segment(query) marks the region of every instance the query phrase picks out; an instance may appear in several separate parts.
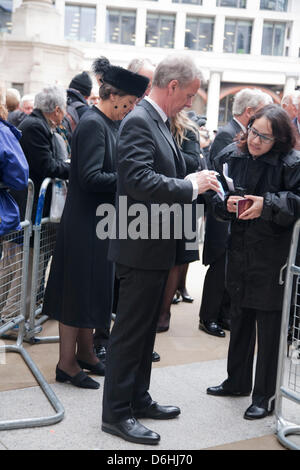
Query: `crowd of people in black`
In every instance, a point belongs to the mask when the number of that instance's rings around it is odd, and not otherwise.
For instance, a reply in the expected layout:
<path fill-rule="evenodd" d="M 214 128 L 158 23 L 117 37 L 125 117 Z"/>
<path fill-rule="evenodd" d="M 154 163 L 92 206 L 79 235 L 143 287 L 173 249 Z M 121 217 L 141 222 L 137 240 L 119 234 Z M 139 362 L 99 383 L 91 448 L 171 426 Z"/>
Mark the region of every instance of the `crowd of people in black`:
<path fill-rule="evenodd" d="M 151 363 L 161 358 L 154 348 L 155 335 L 169 330 L 172 306 L 181 301 L 193 303 L 185 285 L 189 264 L 200 259 L 199 248 L 187 250 L 187 238 L 174 236 L 177 217 L 171 218 L 170 236 L 161 235 L 163 220 L 159 221 L 159 237 L 151 237 L 151 218 L 146 228 L 147 237 L 98 237 L 99 206 L 108 205 L 115 207 L 117 226 L 120 219 L 120 198 L 127 198 L 127 226 L 131 224 L 137 203 L 144 205 L 149 213 L 155 204 L 165 204 L 169 207 L 191 205 L 190 222 L 197 234 L 197 203 L 205 206 L 205 232 L 202 261 L 208 267 L 203 285 L 198 327 L 206 333 L 222 338 L 230 330 L 227 378 L 221 385 L 209 387 L 206 393 L 216 396 L 239 396 L 252 394 L 252 403 L 243 416 L 247 419 L 259 419 L 273 412 L 279 344 L 283 288 L 279 283 L 279 273 L 287 258 L 293 225 L 300 216 L 300 97 L 298 91 L 283 97 L 281 104 L 274 104 L 270 95 L 257 88 L 242 88 L 234 97 L 231 120 L 211 138 L 204 117 L 187 110 L 202 83 L 202 73 L 189 57 L 168 56 L 156 66 L 146 60 L 135 59 L 126 69 L 112 64 L 104 56 L 95 60 L 91 72 L 78 73 L 71 81 L 67 90 L 54 86 L 46 87 L 34 96 L 20 97 L 14 89 L 6 89 L 6 103 L 0 107 L 0 146 L 1 178 L 3 182 L 7 148 L 24 153 L 35 189 L 34 215 L 40 186 L 46 177 L 68 180 L 68 192 L 62 217 L 58 228 L 56 246 L 44 296 L 43 313 L 59 322 L 59 361 L 56 368 L 56 380 L 84 388 L 97 389 L 101 385 L 87 374 L 105 376 L 103 400 L 102 430 L 132 442 L 157 445 L 161 437 L 140 423 L 141 418 L 168 419 L 180 415 L 180 407 L 158 405 L 149 394 Z M 12 193 L 18 203 L 21 219 L 25 216 L 26 190 L 11 185 Z M 255 378 L 252 382 L 256 327 L 258 350 Z M 99 87 L 99 96 L 92 96 L 93 73 Z M 20 141 L 16 140 L 14 126 L 18 127 Z M 46 212 L 50 207 L 50 198 L 46 204 Z M 241 201 L 248 204 L 241 210 Z"/>

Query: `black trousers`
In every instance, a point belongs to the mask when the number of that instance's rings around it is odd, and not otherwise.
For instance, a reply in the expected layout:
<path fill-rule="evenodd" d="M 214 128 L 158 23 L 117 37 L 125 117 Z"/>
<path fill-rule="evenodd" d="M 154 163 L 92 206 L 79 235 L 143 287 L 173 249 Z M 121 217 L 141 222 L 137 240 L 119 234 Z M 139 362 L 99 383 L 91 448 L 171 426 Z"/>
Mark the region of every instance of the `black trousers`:
<path fill-rule="evenodd" d="M 102 416 L 104 422 L 114 423 L 132 416 L 132 410 L 149 406 L 152 400 L 149 391 L 152 362 L 152 356 L 161 304 L 169 270 L 143 270 L 131 268 L 116 264 L 116 274 L 120 282 L 117 314 L 110 336 L 107 353 Z"/>
<path fill-rule="evenodd" d="M 276 389 L 276 383 L 281 323 L 281 311 L 263 311 L 232 306 L 231 315 L 231 328 L 227 367 L 228 376 L 227 380 L 222 383 L 226 390 L 242 392 L 242 393 L 251 392 L 252 388 L 254 355 L 256 340 L 256 329 L 257 331 L 257 356 L 254 386 L 252 393 L 252 403 L 270 410 L 274 408 L 274 397 Z"/>
<path fill-rule="evenodd" d="M 230 298 L 225 286 L 225 264 L 226 256 L 225 253 L 210 265 L 206 273 L 203 288 L 202 298 L 199 315 L 201 321 L 211 321 L 218 322 L 218 320 L 226 319 L 230 319 Z"/>

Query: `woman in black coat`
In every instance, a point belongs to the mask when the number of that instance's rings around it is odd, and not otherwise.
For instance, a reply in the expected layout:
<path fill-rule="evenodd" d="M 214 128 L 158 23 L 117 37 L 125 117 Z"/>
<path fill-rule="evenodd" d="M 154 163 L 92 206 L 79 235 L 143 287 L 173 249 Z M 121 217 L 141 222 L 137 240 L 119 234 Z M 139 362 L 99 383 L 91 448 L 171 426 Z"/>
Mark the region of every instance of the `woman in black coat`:
<path fill-rule="evenodd" d="M 283 296 L 283 286 L 279 284 L 280 271 L 286 262 L 288 255 L 294 222 L 300 217 L 300 153 L 293 149 L 295 142 L 294 135 L 288 115 L 278 105 L 268 105 L 260 110 L 251 118 L 247 132 L 240 142 L 231 144 L 218 155 L 216 162 L 216 170 L 222 175 L 224 162 L 228 164 L 228 174 L 233 180 L 236 192 L 222 202 L 219 198 L 214 200 L 214 208 L 219 217 L 224 220 L 231 220 L 231 232 L 228 251 L 226 285 L 231 298 L 231 331 L 228 355 L 228 377 L 221 385 L 207 389 L 208 394 L 219 396 L 235 396 L 250 395 L 252 388 L 252 377 L 256 330 L 258 335 L 256 371 L 251 405 L 244 414 L 244 419 L 257 419 L 265 417 L 273 411 L 276 382 Z M 237 218 L 236 214 L 238 201 L 245 198 L 249 200 L 250 207 Z"/>
<path fill-rule="evenodd" d="M 101 69 L 103 79 L 99 91 L 100 101 L 83 115 L 72 137 L 72 155 L 68 194 L 60 226 L 59 233 L 44 300 L 43 312 L 59 321 L 60 345 L 60 356 L 56 371 L 56 380 L 62 382 L 70 382 L 74 385 L 84 388 L 99 388 L 99 383 L 88 377 L 81 369 L 85 369 L 97 375 L 104 375 L 104 367 L 95 354 L 93 346 L 93 329 L 106 325 L 109 330 L 112 307 L 113 294 L 114 266 L 107 258 L 109 239 L 104 239 L 95 233 L 99 220 L 97 209 L 100 205 L 108 204 L 114 208 L 116 188 L 116 142 L 118 123 L 134 106 L 137 98 L 143 94 L 148 84 L 148 79 L 119 67 L 111 66 L 106 58 L 98 59 L 98 69 Z"/>

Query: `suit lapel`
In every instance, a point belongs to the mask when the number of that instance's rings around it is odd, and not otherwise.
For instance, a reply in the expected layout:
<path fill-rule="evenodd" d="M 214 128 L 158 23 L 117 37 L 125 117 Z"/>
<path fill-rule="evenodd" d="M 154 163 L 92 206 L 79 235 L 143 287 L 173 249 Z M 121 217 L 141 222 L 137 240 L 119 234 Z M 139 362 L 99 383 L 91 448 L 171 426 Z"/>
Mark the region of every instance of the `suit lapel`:
<path fill-rule="evenodd" d="M 185 163 L 179 148 L 175 142 L 173 137 L 168 128 L 157 111 L 155 109 L 147 100 L 143 100 L 138 104 L 145 108 L 149 113 L 154 121 L 156 122 L 159 129 L 173 150 L 175 163 L 178 177 L 184 178 L 185 174 Z"/>

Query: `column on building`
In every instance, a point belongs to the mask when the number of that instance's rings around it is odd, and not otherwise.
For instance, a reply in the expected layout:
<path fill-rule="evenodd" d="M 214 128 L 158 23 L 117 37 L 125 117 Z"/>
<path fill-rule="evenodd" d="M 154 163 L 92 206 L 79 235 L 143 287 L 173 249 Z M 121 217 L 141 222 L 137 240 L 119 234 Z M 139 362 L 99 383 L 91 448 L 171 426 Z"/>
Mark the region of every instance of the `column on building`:
<path fill-rule="evenodd" d="M 105 43 L 106 22 L 106 3 L 98 0 L 97 4 L 96 17 L 96 43 L 101 43 L 101 44 Z"/>
<path fill-rule="evenodd" d="M 177 12 L 176 21 L 175 33 L 174 42 L 174 49 L 176 50 L 180 50 L 184 49 L 185 41 L 185 32 L 184 34 L 186 27 L 186 12 L 184 11 L 179 11 Z"/>
<path fill-rule="evenodd" d="M 221 71 L 210 71 L 210 75 L 208 87 L 207 102 L 207 110 L 206 114 L 207 120 L 207 128 L 211 131 L 218 129 L 219 104 L 220 96 L 220 92 L 222 76 L 223 72 Z"/>
<path fill-rule="evenodd" d="M 136 16 L 136 26 L 137 24 L 136 31 L 136 41 L 135 43 L 136 47 L 145 47 L 145 36 L 147 17 L 147 9 L 143 6 L 138 6 Z"/>
<path fill-rule="evenodd" d="M 219 54 L 223 53 L 224 36 L 225 24 L 225 15 L 217 14 L 215 18 L 214 30 L 213 47 L 213 52 L 217 54 L 219 53 Z"/>
<path fill-rule="evenodd" d="M 300 73 L 300 70 L 298 75 L 286 75 L 286 76 L 283 95 L 284 94 L 285 95 L 291 93 L 295 90 Z"/>
<path fill-rule="evenodd" d="M 260 56 L 261 54 L 262 45 L 263 31 L 263 23 L 264 21 L 262 17 L 256 17 L 253 22 L 252 38 L 251 43 L 251 55 Z"/>

